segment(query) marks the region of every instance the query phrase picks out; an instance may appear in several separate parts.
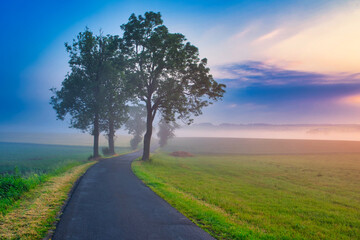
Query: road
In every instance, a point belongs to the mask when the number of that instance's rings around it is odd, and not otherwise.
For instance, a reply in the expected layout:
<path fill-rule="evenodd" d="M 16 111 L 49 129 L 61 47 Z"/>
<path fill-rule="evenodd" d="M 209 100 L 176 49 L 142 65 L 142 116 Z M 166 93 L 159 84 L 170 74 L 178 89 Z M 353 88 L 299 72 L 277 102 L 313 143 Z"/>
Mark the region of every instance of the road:
<path fill-rule="evenodd" d="M 133 173 L 131 169 L 131 162 L 140 156 L 139 152 L 134 153 L 103 160 L 91 167 L 82 178 L 73 193 L 64 211 L 58 224 L 52 239 L 59 240 L 67 239 L 76 240 L 146 240 L 159 239 L 170 240 L 174 239 L 181 240 L 213 239 L 210 235 L 198 227 L 157 195 L 149 188 L 142 183 Z"/>

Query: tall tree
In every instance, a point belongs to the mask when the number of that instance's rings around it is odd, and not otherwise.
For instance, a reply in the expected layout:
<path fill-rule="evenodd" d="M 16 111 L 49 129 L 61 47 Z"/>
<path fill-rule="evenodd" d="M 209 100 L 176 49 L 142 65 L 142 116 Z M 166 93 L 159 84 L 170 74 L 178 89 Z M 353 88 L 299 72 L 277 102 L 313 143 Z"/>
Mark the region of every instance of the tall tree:
<path fill-rule="evenodd" d="M 163 119 L 167 121 L 174 121 L 177 117 L 189 124 L 192 122 L 192 115 L 198 116 L 202 113 L 201 109 L 211 103 L 211 101 L 216 101 L 223 97 L 225 85 L 217 83 L 209 72 L 206 59 L 200 59 L 198 49 L 187 41 L 183 34 L 175 33 L 170 33 L 167 27 L 163 25 L 163 21 L 160 13 L 146 12 L 144 16 L 132 14 L 129 19 L 128 23 L 122 25 L 124 43 L 128 59 L 131 64 L 128 74 L 136 91 L 137 98 L 145 103 L 147 112 L 146 125 L 146 133 L 144 137 L 144 149 L 142 159 L 148 161 L 150 154 L 150 144 L 153 126 L 153 121 L 158 111 L 161 114 Z"/>
<path fill-rule="evenodd" d="M 166 122 L 163 118 L 159 123 L 159 130 L 157 134 L 157 135 L 159 138 L 159 143 L 160 147 L 164 147 L 167 144 L 168 140 L 174 137 L 175 137 L 175 132 L 174 134 L 175 129 L 179 128 L 179 125 L 175 122 Z"/>
<path fill-rule="evenodd" d="M 109 154 L 115 154 L 115 148 L 114 139 L 116 130 L 120 128 L 128 119 L 127 113 L 128 109 L 127 102 L 130 100 L 132 91 L 127 86 L 123 71 L 126 64 L 119 47 L 120 39 L 116 36 L 108 36 L 99 38 L 100 44 L 109 57 L 105 59 L 103 70 L 101 76 L 104 86 L 104 102 L 102 106 L 101 127 L 106 133 L 109 147 Z"/>
<path fill-rule="evenodd" d="M 104 70 L 105 62 L 112 56 L 101 41 L 102 36 L 95 36 L 87 27 L 84 32 L 80 32 L 72 44 L 65 43 L 66 49 L 70 57 L 69 63 L 71 71 L 67 75 L 60 90 L 53 88 L 52 90 L 54 94 L 51 98 L 50 103 L 56 111 L 58 119 L 63 120 L 68 113 L 71 116 L 70 127 L 77 128 L 89 132 L 94 136 L 93 157 L 99 157 L 99 152 L 98 148 L 99 144 L 100 125 L 102 106 L 104 102 L 104 97 L 105 93 L 104 89 L 105 85 L 102 77 Z"/>
<path fill-rule="evenodd" d="M 129 117 L 126 123 L 125 122 L 125 127 L 128 131 L 128 133 L 133 135 L 133 137 L 130 141 L 130 145 L 133 150 L 137 148 L 143 137 L 143 133 L 145 132 L 146 126 L 146 120 L 145 122 L 146 116 L 146 110 L 144 106 L 142 105 L 136 105 L 134 106 L 130 106 L 129 109 Z"/>

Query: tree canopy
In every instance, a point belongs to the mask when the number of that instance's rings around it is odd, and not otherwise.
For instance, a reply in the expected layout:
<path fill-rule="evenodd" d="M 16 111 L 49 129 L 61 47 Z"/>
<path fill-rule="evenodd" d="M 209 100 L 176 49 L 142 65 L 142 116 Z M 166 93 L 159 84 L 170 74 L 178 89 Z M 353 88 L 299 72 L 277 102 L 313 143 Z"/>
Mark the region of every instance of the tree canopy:
<path fill-rule="evenodd" d="M 169 121 L 175 121 L 177 118 L 189 124 L 193 121 L 192 116 L 197 116 L 202 113 L 201 109 L 222 97 L 225 91 L 225 85 L 217 83 L 213 78 L 207 65 L 207 58 L 200 59 L 198 48 L 187 42 L 185 36 L 179 33 L 170 33 L 167 27 L 163 23 L 160 13 L 146 12 L 144 16 L 132 14 L 129 19 L 128 23 L 122 25 L 125 53 L 129 62 L 128 74 L 135 92 L 137 98 L 145 103 L 147 111 L 147 128 L 144 140 L 144 147 L 143 160 L 148 160 L 150 152 L 150 143 L 152 132 L 152 124 L 158 111 L 164 120 Z"/>
<path fill-rule="evenodd" d="M 121 77 L 121 64 L 119 50 L 119 36 L 101 35 L 95 36 L 87 27 L 84 32 L 80 32 L 72 44 L 64 43 L 70 58 L 69 62 L 70 70 L 63 82 L 60 90 L 52 89 L 54 94 L 50 101 L 57 114 L 57 119 L 64 120 L 66 115 L 70 115 L 70 127 L 76 128 L 91 133 L 94 137 L 94 146 L 93 157 L 98 157 L 99 153 L 98 149 L 100 132 L 104 130 L 112 130 L 108 127 L 112 124 L 115 129 L 124 121 L 123 114 L 126 109 L 124 105 L 127 97 L 122 92 L 124 84 Z"/>
<path fill-rule="evenodd" d="M 187 124 L 191 124 L 194 116 L 202 115 L 202 108 L 222 98 L 225 91 L 225 85 L 219 83 L 214 80 L 207 65 L 207 58 L 200 58 L 198 47 L 193 46 L 181 33 L 171 33 L 163 23 L 160 13 L 146 12 L 144 16 L 132 14 L 126 24 L 121 25 L 122 37 L 102 34 L 96 36 L 88 29 L 80 33 L 72 44 L 65 43 L 70 58 L 69 63 L 71 69 L 63 82 L 60 90 L 52 89 L 54 94 L 50 102 L 57 113 L 58 119 L 64 120 L 66 115 L 71 115 L 70 126 L 91 133 L 94 137 L 94 157 L 98 156 L 99 133 L 105 132 L 109 140 L 109 151 L 114 154 L 114 139 L 115 131 L 127 120 L 127 104 L 131 102 L 135 103 L 142 102 L 145 106 L 145 120 L 146 132 L 144 136 L 144 143 L 143 160 L 149 160 L 150 146 L 154 120 L 157 115 L 167 123 L 175 124 L 175 120 L 179 119 Z M 137 146 L 142 137 L 143 131 L 135 130 L 132 144 Z M 129 125 L 129 120 L 126 127 L 131 132 Z M 140 116 L 137 120 L 143 121 Z"/>

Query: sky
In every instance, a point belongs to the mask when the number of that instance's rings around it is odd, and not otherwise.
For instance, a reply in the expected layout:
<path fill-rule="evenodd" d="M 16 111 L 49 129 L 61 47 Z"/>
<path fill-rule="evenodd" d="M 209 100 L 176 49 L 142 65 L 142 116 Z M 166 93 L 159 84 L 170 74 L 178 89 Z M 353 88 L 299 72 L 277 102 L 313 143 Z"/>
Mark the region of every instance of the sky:
<path fill-rule="evenodd" d="M 68 57 L 63 43 L 70 42 L 81 31 L 88 27 L 96 33 L 101 29 L 104 33 L 121 35 L 120 25 L 126 23 L 131 13 L 143 14 L 147 11 L 161 12 L 165 25 L 173 32 L 180 32 L 193 44 L 199 48 L 201 57 L 208 58 L 209 66 L 215 79 L 227 85 L 226 93 L 223 100 L 205 109 L 203 115 L 197 118 L 195 122 L 232 123 L 311 124 L 315 123 L 344 124 L 356 124 L 360 122 L 360 1 L 337 1 L 325 0 L 259 1 L 217 1 L 213 0 L 187 1 L 114 1 L 108 0 L 64 1 L 24 1 L 15 0 L 2 3 L 0 18 L 2 33 L 0 40 L 2 51 L 0 58 L 1 77 L 0 100 L 0 131 L 51 131 L 70 132 L 75 130 L 68 129 L 68 122 L 57 121 L 55 113 L 49 104 L 50 88 L 59 87 L 68 70 Z"/>

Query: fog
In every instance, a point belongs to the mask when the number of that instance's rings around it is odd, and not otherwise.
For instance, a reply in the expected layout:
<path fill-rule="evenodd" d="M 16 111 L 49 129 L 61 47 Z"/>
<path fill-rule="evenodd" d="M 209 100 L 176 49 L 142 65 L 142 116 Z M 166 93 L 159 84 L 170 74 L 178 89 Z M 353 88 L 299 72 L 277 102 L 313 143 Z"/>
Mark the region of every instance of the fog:
<path fill-rule="evenodd" d="M 41 133 L 19 132 L 0 132 L 0 142 L 9 142 L 28 143 L 45 144 L 68 145 L 88 146 L 92 146 L 93 142 L 93 138 L 90 134 L 84 133 Z M 130 135 L 122 135 L 118 134 L 115 139 L 115 146 L 129 146 L 129 142 L 131 137 Z M 104 135 L 100 135 L 100 140 L 99 142 L 100 146 L 107 146 L 108 144 L 106 137 Z"/>
<path fill-rule="evenodd" d="M 342 125 L 318 124 L 314 125 L 308 124 L 281 125 L 261 124 L 226 124 L 214 125 L 210 123 L 203 123 L 201 124 L 197 124 L 190 126 L 184 126 L 180 129 L 176 131 L 176 137 L 219 137 L 226 138 L 226 137 L 233 138 L 253 138 L 276 139 L 300 139 L 323 140 L 343 140 L 360 141 L 360 125 Z"/>
<path fill-rule="evenodd" d="M 304 124 L 292 125 L 250 124 L 225 124 L 215 125 L 211 123 L 204 123 L 187 126 L 183 126 L 175 131 L 176 137 L 199 137 L 222 138 L 238 138 L 261 139 L 298 139 L 321 140 L 337 140 L 360 141 L 360 125 L 333 125 L 327 124 L 319 125 Z M 30 143 L 47 144 L 70 145 L 91 146 L 93 143 L 93 138 L 90 134 L 84 133 L 55 133 L 17 132 L 0 132 L 0 142 L 13 142 Z M 115 146 L 128 146 L 132 136 L 128 135 L 125 130 L 121 130 L 116 133 Z M 105 136 L 101 134 L 100 139 L 100 146 L 107 146 L 107 140 Z M 153 138 L 153 143 L 159 141 L 156 139 L 157 125 L 154 125 Z"/>

